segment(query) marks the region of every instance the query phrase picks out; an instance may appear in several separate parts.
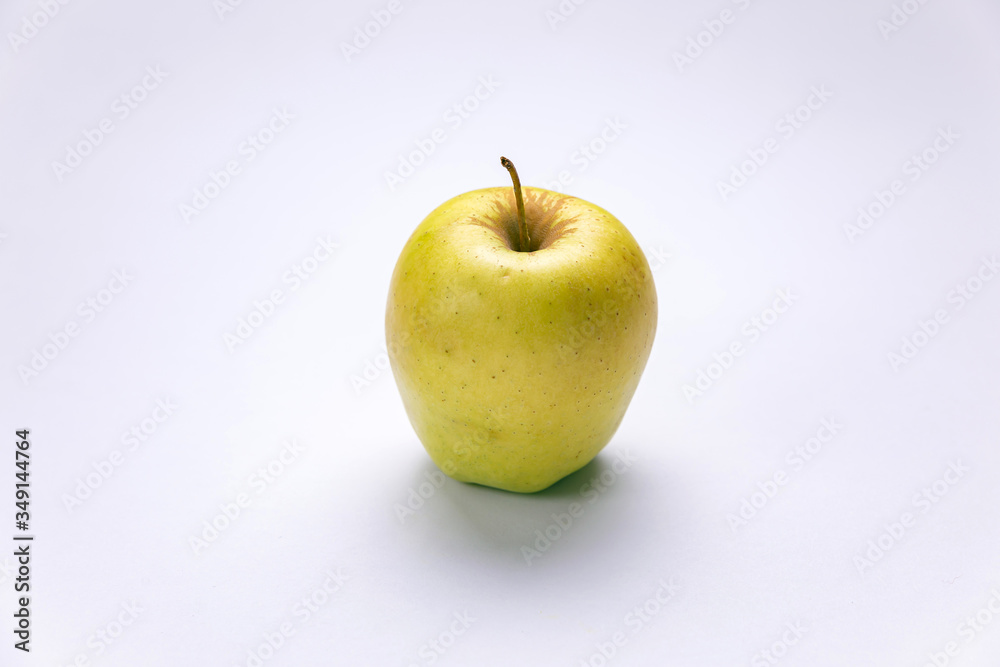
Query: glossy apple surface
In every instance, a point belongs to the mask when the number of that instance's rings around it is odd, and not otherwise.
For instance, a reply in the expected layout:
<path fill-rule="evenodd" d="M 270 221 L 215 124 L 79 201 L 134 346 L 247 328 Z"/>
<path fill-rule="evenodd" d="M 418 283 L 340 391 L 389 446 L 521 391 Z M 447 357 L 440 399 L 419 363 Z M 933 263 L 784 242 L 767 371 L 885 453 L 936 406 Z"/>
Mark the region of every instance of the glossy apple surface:
<path fill-rule="evenodd" d="M 391 279 L 386 315 L 387 346 L 392 370 L 411 424 L 434 462 L 454 479 L 520 492 L 537 492 L 589 463 L 608 442 L 622 421 L 650 354 L 657 322 L 657 295 L 648 262 L 631 233 L 609 212 L 584 200 L 537 188 L 522 188 L 530 252 L 519 249 L 518 216 L 513 189 L 499 187 L 472 191 L 449 200 L 428 215 L 406 242 Z"/>

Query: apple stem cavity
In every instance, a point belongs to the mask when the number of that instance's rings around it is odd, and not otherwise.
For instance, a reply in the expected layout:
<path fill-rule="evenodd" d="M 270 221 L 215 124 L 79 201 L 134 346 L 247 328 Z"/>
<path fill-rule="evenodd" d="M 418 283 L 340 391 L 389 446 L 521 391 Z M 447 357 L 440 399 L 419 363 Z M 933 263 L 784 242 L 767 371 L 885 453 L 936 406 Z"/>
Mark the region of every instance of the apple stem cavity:
<path fill-rule="evenodd" d="M 520 182 L 515 166 L 508 158 L 501 156 L 500 160 L 503 167 L 507 169 L 511 176 L 518 212 L 518 223 L 519 242 L 516 250 L 519 252 L 530 252 L 529 244 L 530 242 L 525 215 L 523 199 Z"/>

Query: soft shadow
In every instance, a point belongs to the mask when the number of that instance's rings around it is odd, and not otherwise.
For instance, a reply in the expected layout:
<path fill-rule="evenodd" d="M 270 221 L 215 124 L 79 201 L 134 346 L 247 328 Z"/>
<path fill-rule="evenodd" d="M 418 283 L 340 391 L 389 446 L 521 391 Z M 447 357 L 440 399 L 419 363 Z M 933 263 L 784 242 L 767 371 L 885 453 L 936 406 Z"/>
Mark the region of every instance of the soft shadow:
<path fill-rule="evenodd" d="M 480 561 L 495 561 L 495 565 L 521 568 L 530 563 L 526 560 L 524 548 L 535 549 L 539 542 L 539 531 L 549 531 L 551 546 L 543 538 L 540 543 L 545 548 L 535 560 L 553 565 L 577 557 L 585 558 L 590 550 L 631 549 L 641 537 L 635 530 L 633 518 L 642 514 L 641 466 L 629 466 L 623 471 L 618 452 L 629 449 L 623 445 L 603 452 L 583 468 L 542 491 L 531 494 L 522 494 L 456 481 L 446 477 L 444 483 L 413 518 L 410 529 L 422 536 L 414 546 L 426 545 L 439 553 L 443 547 L 455 556 L 474 558 Z M 414 472 L 414 484 L 424 482 L 439 469 L 429 461 Z M 570 516 L 574 507 L 577 516 Z"/>

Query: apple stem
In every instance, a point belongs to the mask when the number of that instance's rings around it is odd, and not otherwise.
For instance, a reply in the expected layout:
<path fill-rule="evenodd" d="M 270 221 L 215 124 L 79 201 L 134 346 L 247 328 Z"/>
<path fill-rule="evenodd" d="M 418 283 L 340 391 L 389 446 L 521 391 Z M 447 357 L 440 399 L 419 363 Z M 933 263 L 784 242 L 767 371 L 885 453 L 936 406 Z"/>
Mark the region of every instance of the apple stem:
<path fill-rule="evenodd" d="M 523 199 L 520 182 L 515 166 L 508 158 L 501 156 L 501 163 L 509 172 L 512 179 L 518 212 L 518 220 L 519 246 L 518 251 L 524 252 L 528 252 L 530 239 L 529 238 L 525 215 Z"/>

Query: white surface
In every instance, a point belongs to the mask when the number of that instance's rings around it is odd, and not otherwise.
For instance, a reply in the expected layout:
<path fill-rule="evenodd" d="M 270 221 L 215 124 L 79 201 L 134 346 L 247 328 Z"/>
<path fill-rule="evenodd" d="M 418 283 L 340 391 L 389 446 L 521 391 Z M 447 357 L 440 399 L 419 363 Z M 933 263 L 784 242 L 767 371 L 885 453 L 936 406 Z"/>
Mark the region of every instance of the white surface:
<path fill-rule="evenodd" d="M 1000 614 L 976 632 L 961 627 L 1000 591 L 999 280 L 993 279 L 962 307 L 948 294 L 1000 253 L 1000 11 L 992 1 L 929 2 L 886 38 L 877 25 L 893 14 L 893 2 L 587 2 L 552 30 L 545 15 L 559 3 L 403 2 L 389 25 L 348 63 L 339 46 L 385 4 L 245 1 L 220 19 L 211 1 L 70 3 L 15 51 L 8 36 L 0 59 L 0 265 L 2 325 L 0 539 L 7 544 L 13 531 L 13 430 L 32 429 L 33 652 L 21 655 L 6 629 L 2 665 L 251 665 L 264 636 L 289 623 L 294 632 L 264 664 L 275 665 L 522 665 L 602 665 L 599 647 L 622 633 L 611 665 L 761 665 L 775 642 L 783 665 L 922 665 L 955 641 L 949 664 L 969 667 L 1000 662 Z M 413 227 L 441 201 L 470 189 L 508 183 L 500 154 L 513 158 L 526 184 L 548 184 L 566 169 L 573 180 L 560 189 L 607 207 L 631 229 L 656 267 L 661 324 L 649 364 L 622 428 L 596 462 L 546 492 L 525 497 L 447 481 L 402 523 L 396 510 L 435 470 L 412 432 L 382 355 L 385 295 L 394 261 Z M 897 178 L 906 188 L 882 218 L 851 243 L 843 228 Z M 446 138 L 403 184 L 391 190 L 383 175 L 437 127 Z M 716 184 L 771 137 L 778 151 L 726 202 Z M 178 210 L 231 159 L 242 169 L 204 211 L 185 222 Z M 272 317 L 231 353 L 223 340 L 275 288 L 285 295 Z M 949 319 L 910 362 L 895 370 L 887 357 L 940 308 Z M 106 117 L 114 130 L 61 181 L 51 165 Z M 735 340 L 746 350 L 693 404 L 682 391 Z M 251 503 L 206 549 L 194 554 L 189 539 L 244 492 Z M 679 72 L 674 56 L 725 8 L 733 19 L 694 62 Z M 23 381 L 17 370 L 71 321 L 81 329 L 36 377 Z M 728 516 L 780 470 L 788 480 L 745 526 L 732 530 Z M 585 511 L 530 565 L 521 551 L 575 501 Z M 815 435 L 825 417 L 844 426 L 814 459 L 798 470 L 785 454 Z M 298 290 L 282 276 L 312 253 L 320 236 L 341 246 Z M 82 504 L 68 511 L 64 498 L 117 449 L 123 462 Z M 122 270 L 134 278 L 92 322 L 77 308 Z M 904 535 L 870 568 L 855 561 L 906 511 L 914 517 Z M 797 299 L 755 342 L 741 328 L 769 306 L 781 288 Z M 959 136 L 915 182 L 903 163 L 933 144 L 940 127 Z M 251 162 L 239 147 L 268 124 L 276 108 L 295 116 Z M 152 414 L 159 398 L 177 408 L 134 452 L 121 437 Z M 777 123 L 808 100 L 814 86 L 832 94 L 791 137 Z M 149 66 L 166 76 L 126 118 L 116 100 L 142 81 Z M 270 485 L 251 477 L 292 439 L 303 449 Z M 99 655 L 97 634 L 130 602 L 142 608 L 137 618 Z M 599 137 L 609 118 L 626 127 L 583 171 L 577 148 Z M 955 462 L 968 468 L 933 506 L 914 499 Z M 460 125 L 447 110 L 476 91 L 481 76 L 500 83 Z M 13 0 L 0 10 L 5 35 L 41 9 L 35 2 Z M 338 570 L 349 579 L 314 612 L 297 607 Z M 475 620 L 441 656 L 426 646 L 465 613 Z M 10 554 L 2 559 L 0 612 L 11 626 L 14 597 Z M 615 482 L 599 495 L 583 487 L 601 473 Z M 625 450 L 635 459 L 626 473 L 607 472 Z M 350 379 L 370 366 L 371 384 L 356 392 Z M 658 613 L 639 623 L 629 610 L 647 605 Z"/>

